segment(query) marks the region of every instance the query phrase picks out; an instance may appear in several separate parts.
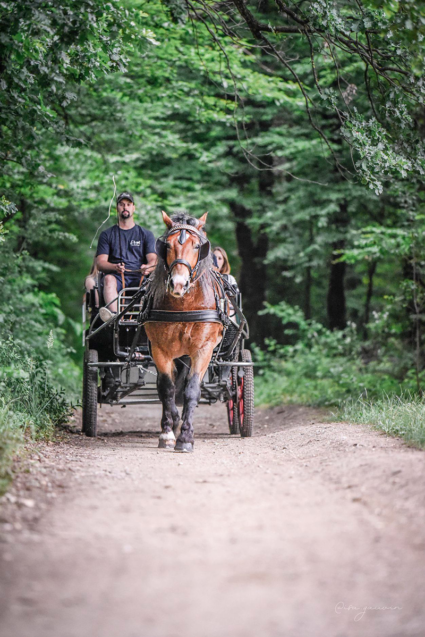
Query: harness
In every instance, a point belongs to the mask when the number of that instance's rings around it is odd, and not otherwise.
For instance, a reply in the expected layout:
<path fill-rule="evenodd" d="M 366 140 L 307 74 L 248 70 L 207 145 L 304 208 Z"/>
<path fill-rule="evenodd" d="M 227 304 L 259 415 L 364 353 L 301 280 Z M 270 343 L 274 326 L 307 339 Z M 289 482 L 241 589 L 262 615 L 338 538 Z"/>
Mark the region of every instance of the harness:
<path fill-rule="evenodd" d="M 197 279 L 197 273 L 201 262 L 209 256 L 211 248 L 211 243 L 201 233 L 198 229 L 191 225 L 185 224 L 178 224 L 170 229 L 168 233 L 157 239 L 156 244 L 156 251 L 158 255 L 164 262 L 164 266 L 168 273 L 167 286 L 168 287 L 173 269 L 176 265 L 181 264 L 188 268 L 189 272 L 189 288 Z M 185 259 L 175 259 L 169 266 L 167 262 L 167 239 L 174 234 L 179 233 L 179 242 L 182 246 L 187 239 L 188 232 L 198 238 L 200 242 L 197 261 L 194 267 Z"/>
<path fill-rule="evenodd" d="M 143 302 L 137 320 L 138 325 L 126 360 L 131 361 L 143 327 L 146 323 L 155 322 L 178 323 L 196 322 L 207 323 L 218 323 L 224 326 L 223 339 L 230 322 L 227 310 L 228 306 L 227 293 L 234 291 L 231 288 L 218 272 L 210 269 L 210 273 L 213 277 L 214 293 L 216 304 L 216 309 L 197 310 L 187 311 L 173 311 L 152 309 L 153 297 L 149 289 L 151 282 L 149 279 L 145 279 L 145 285 L 136 293 L 129 305 L 133 305 L 135 297 L 139 298 L 139 295 L 144 294 Z M 238 332 L 238 336 L 246 322 L 241 312 L 240 315 L 244 319 Z"/>
<path fill-rule="evenodd" d="M 131 360 L 143 326 L 147 323 L 154 322 L 177 323 L 191 323 L 195 322 L 206 323 L 217 323 L 223 325 L 224 330 L 223 337 L 231 321 L 228 315 L 229 302 L 227 294 L 232 291 L 226 280 L 215 270 L 209 269 L 212 279 L 216 308 L 212 309 L 185 311 L 173 311 L 152 309 L 153 297 L 150 288 L 151 281 L 145 279 L 144 296 L 142 304 L 137 320 L 138 325 L 127 359 Z M 198 272 L 201 262 L 207 258 L 211 249 L 211 244 L 196 227 L 186 224 L 179 224 L 174 226 L 164 235 L 156 240 L 156 251 L 158 255 L 164 262 L 164 267 L 168 274 L 167 281 L 168 286 L 173 268 L 178 264 L 184 265 L 188 268 L 190 277 L 190 284 L 188 289 L 201 278 L 205 271 L 198 276 Z M 182 246 L 187 239 L 187 232 L 199 238 L 200 244 L 197 262 L 193 268 L 188 261 L 181 259 L 176 259 L 168 266 L 167 261 L 167 238 L 177 233 L 180 233 L 178 241 Z"/>

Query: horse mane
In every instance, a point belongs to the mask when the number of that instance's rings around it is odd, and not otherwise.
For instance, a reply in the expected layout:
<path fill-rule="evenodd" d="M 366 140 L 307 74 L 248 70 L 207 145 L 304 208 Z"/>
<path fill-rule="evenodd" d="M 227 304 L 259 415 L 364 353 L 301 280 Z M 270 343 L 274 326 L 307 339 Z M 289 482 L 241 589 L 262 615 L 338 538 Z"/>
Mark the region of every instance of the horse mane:
<path fill-rule="evenodd" d="M 198 229 L 202 234 L 206 234 L 198 228 L 198 220 L 190 215 L 184 211 L 179 211 L 171 216 L 171 220 L 176 224 L 180 224 L 191 225 Z"/>
<path fill-rule="evenodd" d="M 158 261 L 155 269 L 153 273 L 150 288 L 154 302 L 162 300 L 166 293 L 166 288 L 167 274 L 163 260 L 158 254 Z M 171 216 L 172 223 L 194 226 L 206 240 L 206 235 L 203 229 L 198 227 L 198 220 L 184 211 L 179 211 Z M 200 283 L 204 291 L 211 287 L 211 278 L 207 273 L 214 266 L 211 252 L 206 259 L 200 262 L 198 271 L 200 275 L 205 272 L 205 276 L 200 277 Z M 163 234 L 166 235 L 168 231 Z"/>

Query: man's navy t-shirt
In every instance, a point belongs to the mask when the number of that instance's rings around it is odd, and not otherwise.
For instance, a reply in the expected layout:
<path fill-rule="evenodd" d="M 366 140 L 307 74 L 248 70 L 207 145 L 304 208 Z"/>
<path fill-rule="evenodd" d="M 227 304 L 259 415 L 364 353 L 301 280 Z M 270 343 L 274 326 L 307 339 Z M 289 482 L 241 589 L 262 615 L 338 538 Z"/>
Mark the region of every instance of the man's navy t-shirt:
<path fill-rule="evenodd" d="M 109 263 L 117 263 L 124 262 L 127 270 L 136 270 L 140 269 L 141 265 L 147 263 L 146 255 L 150 253 L 155 253 L 155 238 L 152 232 L 137 225 L 128 230 L 124 230 L 115 225 L 102 232 L 99 237 L 96 256 L 107 254 Z"/>

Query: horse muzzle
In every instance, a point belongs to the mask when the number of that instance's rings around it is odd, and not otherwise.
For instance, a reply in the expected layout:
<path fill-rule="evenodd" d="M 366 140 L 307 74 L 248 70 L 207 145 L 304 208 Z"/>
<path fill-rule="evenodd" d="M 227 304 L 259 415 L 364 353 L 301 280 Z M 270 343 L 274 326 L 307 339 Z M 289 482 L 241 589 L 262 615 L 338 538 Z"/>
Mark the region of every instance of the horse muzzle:
<path fill-rule="evenodd" d="M 190 288 L 190 278 L 185 279 L 182 275 L 176 274 L 171 276 L 170 276 L 168 284 L 169 290 L 172 296 L 179 298 L 183 297 Z"/>

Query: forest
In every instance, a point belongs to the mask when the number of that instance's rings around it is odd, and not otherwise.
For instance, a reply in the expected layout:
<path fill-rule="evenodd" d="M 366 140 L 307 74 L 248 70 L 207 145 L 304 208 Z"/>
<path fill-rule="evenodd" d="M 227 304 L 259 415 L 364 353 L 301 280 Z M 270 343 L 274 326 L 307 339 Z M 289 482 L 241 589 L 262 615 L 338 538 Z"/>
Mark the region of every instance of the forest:
<path fill-rule="evenodd" d="M 92 264 L 99 230 L 115 222 L 114 193 L 129 189 L 135 195 L 137 222 L 160 236 L 163 227 L 161 213 L 185 210 L 197 216 L 209 211 L 207 231 L 212 244 L 225 248 L 243 297 L 251 334 L 249 345 L 256 362 L 256 403 L 272 405 L 289 402 L 333 407 L 341 418 L 373 423 L 416 444 L 425 445 L 425 380 L 424 331 L 425 315 L 424 68 L 425 6 L 406 0 L 336 0 L 298 1 L 116 0 L 0 0 L 0 278 L 3 298 L 0 313 L 0 479 L 5 483 L 16 445 L 27 436 L 50 436 L 55 426 L 66 422 L 72 407 L 80 403 L 82 344 L 81 309 L 85 278 Z"/>

